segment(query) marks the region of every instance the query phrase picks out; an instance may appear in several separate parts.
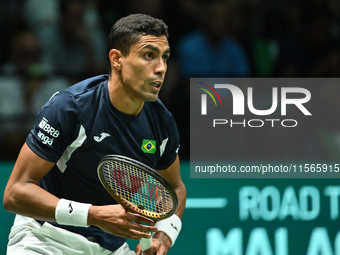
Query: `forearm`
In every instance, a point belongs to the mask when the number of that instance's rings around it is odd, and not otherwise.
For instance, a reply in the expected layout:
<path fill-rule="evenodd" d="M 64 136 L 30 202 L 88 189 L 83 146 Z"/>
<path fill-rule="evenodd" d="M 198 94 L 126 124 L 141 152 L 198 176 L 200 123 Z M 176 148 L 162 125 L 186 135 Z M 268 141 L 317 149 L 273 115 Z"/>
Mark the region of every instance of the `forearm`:
<path fill-rule="evenodd" d="M 60 199 L 46 191 L 34 183 L 28 182 L 22 183 L 16 183 L 6 189 L 4 195 L 4 208 L 9 211 L 18 214 L 34 218 L 40 220 L 54 222 L 55 220 L 55 209 L 59 200 Z"/>
<path fill-rule="evenodd" d="M 3 203 L 5 209 L 11 212 L 19 214 L 41 220 L 50 221 L 55 221 L 55 209 L 59 199 L 45 190 L 38 186 L 39 181 L 47 174 L 54 165 L 54 163 L 46 160 L 36 155 L 25 143 L 21 150 L 10 177 L 4 192 Z"/>
<path fill-rule="evenodd" d="M 184 209 L 185 211 L 186 199 L 186 188 L 183 182 L 180 182 L 178 186 L 174 188 L 178 198 L 178 206 L 176 211 L 175 214 L 181 218 L 183 217 Z"/>

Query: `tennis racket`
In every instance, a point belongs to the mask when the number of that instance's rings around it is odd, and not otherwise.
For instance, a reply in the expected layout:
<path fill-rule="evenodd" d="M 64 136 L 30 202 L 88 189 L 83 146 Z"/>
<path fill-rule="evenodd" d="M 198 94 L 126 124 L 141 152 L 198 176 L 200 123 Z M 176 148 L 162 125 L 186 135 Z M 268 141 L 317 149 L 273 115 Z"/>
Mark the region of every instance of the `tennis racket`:
<path fill-rule="evenodd" d="M 104 187 L 110 195 L 128 211 L 140 214 L 154 220 L 160 220 L 170 217 L 176 210 L 178 204 L 178 200 L 175 192 L 167 180 L 154 170 L 148 166 L 135 160 L 124 156 L 116 155 L 107 155 L 102 158 L 98 166 L 97 171 L 99 179 Z M 144 251 L 150 248 L 152 244 L 152 238 L 142 238 L 140 242 L 142 251 Z"/>

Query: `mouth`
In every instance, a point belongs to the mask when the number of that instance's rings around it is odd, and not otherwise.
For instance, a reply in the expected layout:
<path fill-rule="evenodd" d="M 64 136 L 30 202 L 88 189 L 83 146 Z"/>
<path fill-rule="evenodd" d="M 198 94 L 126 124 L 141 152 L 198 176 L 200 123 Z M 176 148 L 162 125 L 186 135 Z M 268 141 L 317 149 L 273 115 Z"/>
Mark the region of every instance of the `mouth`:
<path fill-rule="evenodd" d="M 162 84 L 162 81 L 154 81 L 150 83 L 150 85 L 156 88 L 160 88 Z"/>

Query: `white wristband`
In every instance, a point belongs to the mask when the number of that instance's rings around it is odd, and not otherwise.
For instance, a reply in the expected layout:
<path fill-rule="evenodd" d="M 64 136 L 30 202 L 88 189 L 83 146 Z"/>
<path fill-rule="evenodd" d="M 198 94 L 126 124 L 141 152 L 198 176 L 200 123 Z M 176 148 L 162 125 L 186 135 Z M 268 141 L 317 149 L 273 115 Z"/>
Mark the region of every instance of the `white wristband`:
<path fill-rule="evenodd" d="M 175 214 L 170 217 L 166 219 L 160 221 L 155 224 L 155 228 L 156 226 L 158 228 L 158 232 L 161 231 L 165 233 L 170 239 L 172 243 L 172 247 L 173 246 L 180 232 L 182 227 L 182 223 L 180 218 Z"/>
<path fill-rule="evenodd" d="M 88 213 L 91 204 L 86 204 L 64 199 L 60 199 L 57 205 L 55 212 L 55 218 L 57 223 L 63 225 L 67 225 L 85 227 L 90 227 L 87 223 Z"/>

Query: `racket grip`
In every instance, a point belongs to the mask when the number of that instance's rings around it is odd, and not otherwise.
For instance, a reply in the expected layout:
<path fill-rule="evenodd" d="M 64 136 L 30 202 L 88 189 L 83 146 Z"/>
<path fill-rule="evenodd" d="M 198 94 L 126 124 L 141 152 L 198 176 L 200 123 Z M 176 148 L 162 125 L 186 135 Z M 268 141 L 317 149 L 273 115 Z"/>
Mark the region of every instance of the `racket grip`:
<path fill-rule="evenodd" d="M 152 237 L 150 238 L 142 238 L 140 241 L 142 251 L 144 251 L 148 249 L 152 246 Z"/>

